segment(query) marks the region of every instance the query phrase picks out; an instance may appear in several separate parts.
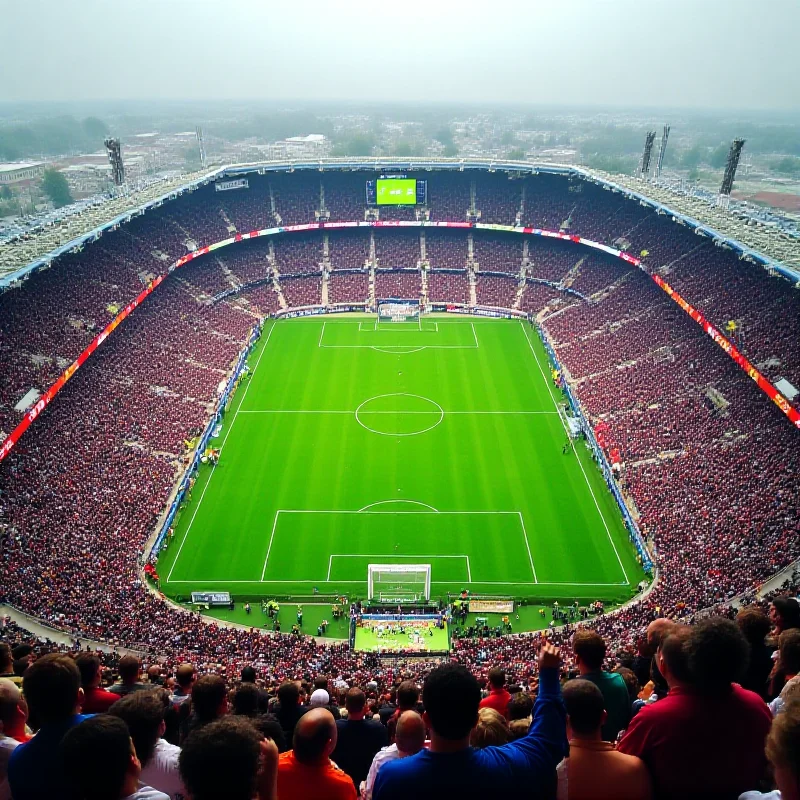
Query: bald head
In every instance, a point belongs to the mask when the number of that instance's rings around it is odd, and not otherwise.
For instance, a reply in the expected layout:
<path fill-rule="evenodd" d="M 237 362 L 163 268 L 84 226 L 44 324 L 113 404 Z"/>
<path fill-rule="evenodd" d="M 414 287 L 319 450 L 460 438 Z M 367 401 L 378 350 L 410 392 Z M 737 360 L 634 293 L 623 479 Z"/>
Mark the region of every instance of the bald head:
<path fill-rule="evenodd" d="M 398 749 L 404 756 L 413 755 L 420 751 L 424 744 L 426 733 L 425 725 L 421 716 L 416 711 L 405 711 L 399 717 L 397 722 L 395 736 Z"/>
<path fill-rule="evenodd" d="M 6 729 L 8 727 L 18 712 L 21 699 L 21 693 L 17 685 L 8 679 L 2 678 L 0 681 L 0 721 Z"/>
<path fill-rule="evenodd" d="M 296 759 L 304 764 L 313 765 L 325 761 L 336 747 L 337 737 L 337 730 L 334 718 L 330 711 L 325 708 L 314 708 L 302 716 L 295 727 L 293 742 L 293 748 Z"/>

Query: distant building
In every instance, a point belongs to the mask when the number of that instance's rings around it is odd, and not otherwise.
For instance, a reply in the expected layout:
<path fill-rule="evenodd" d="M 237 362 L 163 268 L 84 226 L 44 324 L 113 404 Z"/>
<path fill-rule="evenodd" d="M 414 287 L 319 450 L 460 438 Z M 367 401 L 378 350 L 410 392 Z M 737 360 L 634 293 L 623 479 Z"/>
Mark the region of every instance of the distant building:
<path fill-rule="evenodd" d="M 324 157 L 329 154 L 331 147 L 330 142 L 323 134 L 309 134 L 305 136 L 296 136 L 278 141 L 268 147 L 270 159 L 288 159 L 319 158 Z"/>
<path fill-rule="evenodd" d="M 0 164 L 0 184 L 14 184 L 32 181 L 40 177 L 43 173 L 46 165 L 45 162 L 23 162 L 19 163 L 14 163 Z"/>

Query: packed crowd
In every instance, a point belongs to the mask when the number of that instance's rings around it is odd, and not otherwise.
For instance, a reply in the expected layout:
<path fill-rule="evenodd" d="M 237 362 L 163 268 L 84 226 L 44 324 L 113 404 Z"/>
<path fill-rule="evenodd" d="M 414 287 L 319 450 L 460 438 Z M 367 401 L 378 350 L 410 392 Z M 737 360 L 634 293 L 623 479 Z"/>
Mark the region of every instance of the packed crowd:
<path fill-rule="evenodd" d="M 212 665 L 204 670 L 188 661 L 170 666 L 128 655 L 59 649 L 50 642 L 32 640 L 12 623 L 0 627 L 0 799 L 35 800 L 56 796 L 139 800 L 230 799 L 385 800 L 392 798 L 481 798 L 514 794 L 563 800 L 735 799 L 794 800 L 800 796 L 800 603 L 788 594 L 778 594 L 769 605 L 751 604 L 686 623 L 659 616 L 636 630 L 636 649 L 613 651 L 598 630 L 589 628 L 512 639 L 528 669 L 523 675 L 497 651 L 488 652 L 479 672 L 455 660 L 387 674 L 376 662 L 359 675 L 306 662 L 285 675 L 262 675 L 257 664 L 247 664 L 234 674 Z"/>

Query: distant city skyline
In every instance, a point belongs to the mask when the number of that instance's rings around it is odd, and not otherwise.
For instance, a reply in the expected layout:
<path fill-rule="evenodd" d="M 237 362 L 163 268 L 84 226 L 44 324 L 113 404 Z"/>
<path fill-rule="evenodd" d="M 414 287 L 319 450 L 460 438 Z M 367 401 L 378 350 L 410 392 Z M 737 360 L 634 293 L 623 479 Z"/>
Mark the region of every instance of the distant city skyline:
<path fill-rule="evenodd" d="M 796 33 L 800 28 L 800 4 L 794 0 L 766 0 L 759 7 L 744 0 L 674 0 L 668 4 L 641 0 L 574 0 L 570 3 L 451 0 L 403 0 L 390 6 L 308 0 L 299 8 L 270 1 L 141 0 L 131 5 L 110 4 L 101 0 L 0 0 L 0 16 L 11 35 L 5 37 L 0 102 L 84 102 L 105 100 L 256 101 L 559 105 L 604 108 L 668 107 L 701 110 L 800 110 Z"/>

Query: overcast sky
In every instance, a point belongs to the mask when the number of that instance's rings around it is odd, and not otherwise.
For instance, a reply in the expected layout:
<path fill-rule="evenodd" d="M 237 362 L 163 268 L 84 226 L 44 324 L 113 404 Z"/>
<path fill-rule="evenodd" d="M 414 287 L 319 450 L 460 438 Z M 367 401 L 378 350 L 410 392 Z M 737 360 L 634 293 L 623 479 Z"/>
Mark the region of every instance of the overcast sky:
<path fill-rule="evenodd" d="M 800 0 L 471 0 L 83 0 L 0 0 L 0 101 L 131 99 L 344 99 L 390 101 L 515 102 L 578 105 L 797 109 L 800 105 Z"/>

